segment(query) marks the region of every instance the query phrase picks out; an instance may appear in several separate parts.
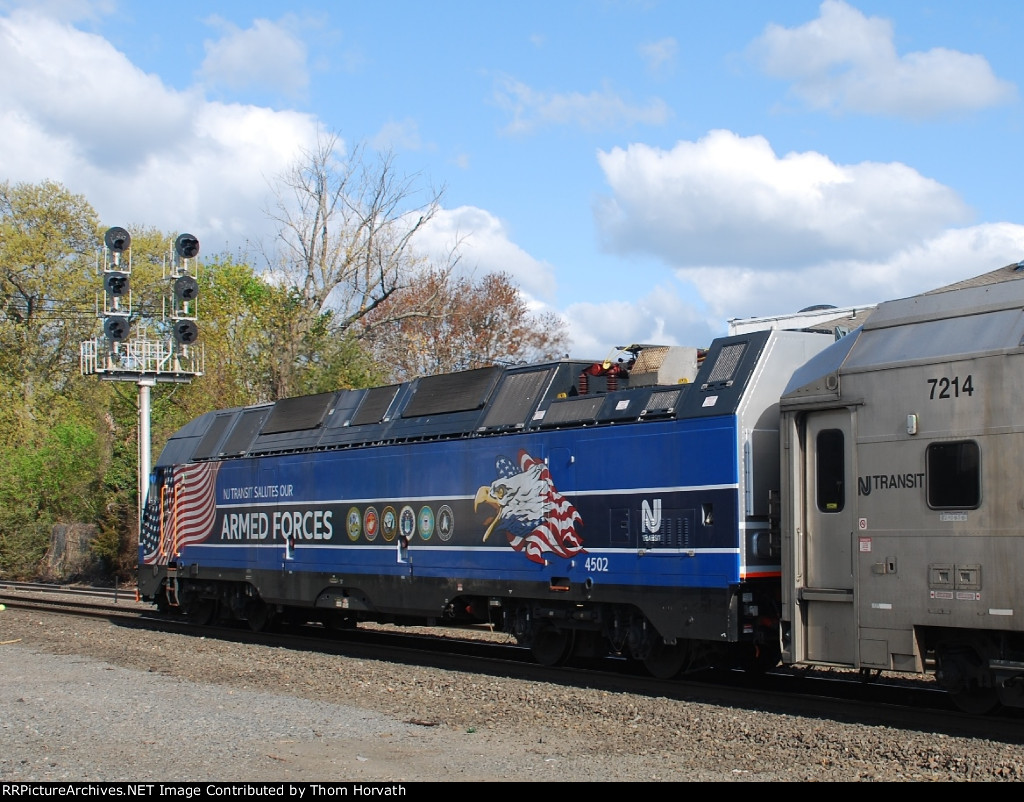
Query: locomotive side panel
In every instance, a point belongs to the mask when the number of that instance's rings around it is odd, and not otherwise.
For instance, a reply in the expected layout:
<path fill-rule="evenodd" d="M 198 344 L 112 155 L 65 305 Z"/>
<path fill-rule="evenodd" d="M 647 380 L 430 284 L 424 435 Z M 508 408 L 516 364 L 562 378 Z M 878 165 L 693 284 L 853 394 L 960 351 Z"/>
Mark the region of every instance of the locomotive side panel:
<path fill-rule="evenodd" d="M 740 556 L 735 424 L 728 418 L 676 423 L 660 422 L 609 431 L 590 429 L 298 455 L 195 465 L 186 481 L 199 484 L 201 474 L 215 474 L 209 496 L 177 511 L 182 520 L 208 521 L 208 534 L 179 531 L 178 563 L 191 566 L 194 576 L 245 577 L 267 602 L 311 606 L 332 589 L 350 590 L 375 610 L 395 614 L 438 616 L 456 595 L 572 598 L 642 604 L 662 612 L 660 625 L 675 637 L 685 630 L 719 638 L 726 623 L 704 611 L 684 610 L 670 598 L 681 586 L 723 592 L 739 583 Z M 544 505 L 555 510 L 554 518 L 542 516 Z"/>

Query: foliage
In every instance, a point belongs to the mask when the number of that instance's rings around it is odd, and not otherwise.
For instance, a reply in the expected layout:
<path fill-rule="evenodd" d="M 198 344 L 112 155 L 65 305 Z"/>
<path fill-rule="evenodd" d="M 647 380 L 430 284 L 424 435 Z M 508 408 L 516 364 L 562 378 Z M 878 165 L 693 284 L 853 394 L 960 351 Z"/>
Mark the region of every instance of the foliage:
<path fill-rule="evenodd" d="M 186 420 L 211 409 L 222 409 L 276 400 L 281 387 L 288 384 L 292 395 L 326 391 L 346 387 L 362 387 L 378 382 L 382 375 L 353 337 L 337 331 L 332 325 L 330 312 L 317 316 L 308 327 L 300 326 L 296 320 L 304 315 L 296 288 L 285 288 L 256 273 L 250 265 L 223 255 L 213 258 L 199 275 L 201 310 L 201 338 L 205 352 L 206 373 L 189 387 L 177 390 L 174 395 L 177 408 L 187 413 Z M 283 375 L 285 350 L 292 353 L 287 379 Z M 299 338 L 292 347 L 285 346 L 291 338 Z"/>
<path fill-rule="evenodd" d="M 470 369 L 498 363 L 510 364 L 556 358 L 565 350 L 567 339 L 564 323 L 553 314 L 533 314 L 508 275 L 503 273 L 485 275 L 477 280 L 432 271 L 421 277 L 415 285 L 394 298 L 383 312 L 390 322 L 373 328 L 372 342 L 378 361 L 389 366 L 391 381 L 403 381 L 419 376 Z"/>
<path fill-rule="evenodd" d="M 506 274 L 486 276 L 478 281 L 454 278 L 457 248 L 435 263 L 413 249 L 414 237 L 439 210 L 442 192 L 421 188 L 419 176 L 400 176 L 390 153 L 373 156 L 358 148 L 345 159 L 336 159 L 337 137 L 326 137 L 277 184 L 278 248 L 264 255 L 260 270 L 243 256 L 207 255 L 197 271 L 199 348 L 205 355 L 204 374 L 191 383 L 159 383 L 150 391 L 153 454 L 186 422 L 208 411 L 273 401 L 285 396 L 367 386 L 483 364 L 554 356 L 564 348 L 565 330 L 557 317 L 533 314 Z M 53 182 L 20 185 L 0 181 L 0 575 L 33 578 L 57 524 L 91 524 L 97 532 L 91 554 L 124 580 L 135 573 L 138 530 L 139 392 L 133 381 L 102 381 L 80 374 L 80 344 L 86 341 L 107 349 L 99 317 L 109 299 L 102 291 L 101 272 L 112 257 L 102 249 L 104 230 L 86 199 Z M 169 343 L 169 266 L 175 234 L 133 225 L 131 246 L 118 264 L 130 273 L 130 295 L 123 300 L 133 337 Z"/>
<path fill-rule="evenodd" d="M 325 326 L 314 331 L 309 340 L 309 354 L 295 387 L 296 395 L 322 393 L 341 388 L 361 388 L 374 386 L 386 382 L 388 374 L 369 354 L 363 344 L 349 332 L 337 334 Z"/>
<path fill-rule="evenodd" d="M 78 344 L 95 320 L 91 304 L 85 302 L 86 273 L 93 267 L 98 220 L 87 200 L 50 181 L 37 185 L 0 182 L 0 571 L 27 576 L 45 553 L 53 521 L 92 517 L 95 509 L 96 439 L 94 431 L 75 416 L 73 384 L 77 373 Z"/>
<path fill-rule="evenodd" d="M 86 200 L 49 181 L 38 185 L 0 183 L 0 375 L 6 380 L 0 384 L 0 401 L 15 414 L 30 418 L 65 392 L 77 366 L 78 344 L 93 321 L 91 304 L 86 305 L 85 274 L 94 257 L 97 226 L 96 215 Z"/>
<path fill-rule="evenodd" d="M 79 422 L 64 419 L 55 421 L 52 427 L 36 426 L 22 432 L 23 442 L 16 446 L 9 446 L 0 453 L 0 569 L 15 576 L 28 576 L 33 572 L 48 548 L 50 529 L 55 522 L 93 521 L 98 511 L 98 478 L 100 458 L 95 431 Z"/>

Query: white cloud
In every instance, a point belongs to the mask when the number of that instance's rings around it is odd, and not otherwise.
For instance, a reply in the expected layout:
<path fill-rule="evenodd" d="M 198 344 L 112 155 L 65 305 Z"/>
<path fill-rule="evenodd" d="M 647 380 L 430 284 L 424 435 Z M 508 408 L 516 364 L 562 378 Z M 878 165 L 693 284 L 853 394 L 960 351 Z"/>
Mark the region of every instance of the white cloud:
<path fill-rule="evenodd" d="M 570 354 L 579 358 L 604 358 L 614 347 L 636 342 L 707 347 L 716 336 L 725 335 L 729 319 L 789 314 L 811 305 L 824 303 L 839 306 L 867 306 L 932 290 L 1024 259 L 1024 226 L 1004 222 L 944 231 L 937 236 L 911 244 L 879 260 L 836 260 L 791 270 L 763 270 L 747 264 L 729 268 L 687 268 L 674 271 L 674 281 L 664 281 L 646 296 L 637 299 L 571 304 L 562 313 L 571 334 Z"/>
<path fill-rule="evenodd" d="M 464 206 L 449 210 L 441 210 L 417 236 L 416 246 L 436 258 L 441 258 L 457 244 L 462 255 L 461 268 L 478 276 L 488 273 L 504 272 L 511 276 L 528 301 L 544 301 L 553 297 L 555 290 L 555 279 L 553 265 L 533 258 L 510 239 L 508 231 L 500 220 L 489 212 L 475 207 Z"/>
<path fill-rule="evenodd" d="M 693 268 L 677 270 L 677 277 L 696 286 L 715 319 L 791 313 L 810 305 L 826 303 L 841 306 L 869 305 L 934 289 L 1017 262 L 1024 257 L 1024 226 L 1010 223 L 996 223 L 948 230 L 930 238 L 912 242 L 881 259 L 873 260 L 847 259 L 823 262 L 803 269 L 765 271 L 749 266 L 726 269 Z"/>
<path fill-rule="evenodd" d="M 259 19 L 254 20 L 251 27 L 243 30 L 217 16 L 206 21 L 221 30 L 223 35 L 219 40 L 205 40 L 206 55 L 201 68 L 204 81 L 208 86 L 223 86 L 233 90 L 255 87 L 267 88 L 292 96 L 302 94 L 308 86 L 307 49 L 304 42 L 290 28 L 297 23 L 294 18 L 287 18 L 281 22 Z"/>
<path fill-rule="evenodd" d="M 606 248 L 614 253 L 649 253 L 673 267 L 755 265 L 760 269 L 806 266 L 841 258 L 877 259 L 910 242 L 936 235 L 948 225 L 966 222 L 969 211 L 953 191 L 900 163 L 840 165 L 815 152 L 791 153 L 779 158 L 762 136 L 742 137 L 728 131 L 713 131 L 697 142 L 680 142 L 670 151 L 640 144 L 597 154 L 613 195 L 598 202 L 596 216 Z"/>
<path fill-rule="evenodd" d="M 316 138 L 317 121 L 308 115 L 237 104 L 210 103 L 197 91 L 175 91 L 157 77 L 140 71 L 104 39 L 27 11 L 16 11 L 0 21 L 0 124 L 4 132 L 4 147 L 0 151 L 0 175 L 11 181 L 55 180 L 86 197 L 108 225 L 142 224 L 169 231 L 188 230 L 218 248 L 261 235 L 254 227 L 269 224 L 262 212 L 267 194 L 267 181 L 282 172 L 298 156 L 300 147 L 310 147 Z"/>
<path fill-rule="evenodd" d="M 708 320 L 704 310 L 683 298 L 680 285 L 669 283 L 654 288 L 644 297 L 631 301 L 620 300 L 598 303 L 573 303 L 564 310 L 563 317 L 568 325 L 571 342 L 571 356 L 583 358 L 605 358 L 613 349 L 636 343 L 706 347 L 714 337 L 724 333 L 724 319 Z"/>
<path fill-rule="evenodd" d="M 44 14 L 49 17 L 69 22 L 85 20 L 92 21 L 117 12 L 118 0 L 0 0 L 0 9 L 31 8 L 35 13 Z"/>
<path fill-rule="evenodd" d="M 600 202 L 595 213 L 600 233 L 608 249 L 618 254 L 651 257 L 672 269 L 679 284 L 638 302 L 594 307 L 573 306 L 566 311 L 577 343 L 606 339 L 613 332 L 622 341 L 639 326 L 655 327 L 681 344 L 700 345 L 701 332 L 721 333 L 727 319 L 790 313 L 812 304 L 867 305 L 936 288 L 1024 258 L 1024 226 L 1004 222 L 969 226 L 969 210 L 952 190 L 900 163 L 840 165 L 813 151 L 777 156 L 763 137 L 740 137 L 728 131 L 713 131 L 697 142 L 681 142 L 669 151 L 640 144 L 597 154 L 613 194 Z M 650 311 L 654 300 L 661 305 L 662 313 Z M 679 299 L 698 298 L 690 305 Z"/>
<path fill-rule="evenodd" d="M 941 48 L 898 55 L 893 40 L 893 30 L 890 21 L 866 15 L 840 0 L 826 0 L 821 5 L 819 18 L 793 29 L 773 24 L 751 45 L 750 53 L 769 75 L 794 81 L 793 93 L 814 108 L 925 118 L 957 111 L 979 109 L 1011 101 L 1017 92 L 1012 83 L 996 78 L 984 57 Z"/>
<path fill-rule="evenodd" d="M 512 120 L 505 129 L 506 133 L 525 134 L 549 125 L 574 126 L 590 130 L 601 130 L 632 126 L 636 124 L 660 125 L 668 120 L 670 113 L 668 107 L 660 98 L 654 98 L 642 106 L 632 104 L 608 88 L 586 94 L 577 92 L 555 93 L 536 90 L 506 75 L 498 83 L 493 94 L 495 103 L 510 114 Z"/>

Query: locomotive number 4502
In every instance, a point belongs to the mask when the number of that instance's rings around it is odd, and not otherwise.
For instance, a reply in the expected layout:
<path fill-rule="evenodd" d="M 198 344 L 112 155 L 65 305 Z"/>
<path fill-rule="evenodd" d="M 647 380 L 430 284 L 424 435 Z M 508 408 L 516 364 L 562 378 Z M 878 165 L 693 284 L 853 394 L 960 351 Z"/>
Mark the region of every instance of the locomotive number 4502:
<path fill-rule="evenodd" d="M 607 557 L 588 557 L 585 561 L 585 570 L 592 572 L 607 572 L 609 569 L 609 562 Z"/>

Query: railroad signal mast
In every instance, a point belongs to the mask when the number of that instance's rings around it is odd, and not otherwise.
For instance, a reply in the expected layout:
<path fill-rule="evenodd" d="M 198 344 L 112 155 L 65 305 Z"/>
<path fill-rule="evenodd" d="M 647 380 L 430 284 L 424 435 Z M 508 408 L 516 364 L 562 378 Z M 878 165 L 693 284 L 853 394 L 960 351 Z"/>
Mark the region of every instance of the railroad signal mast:
<path fill-rule="evenodd" d="M 164 278 L 169 279 L 163 302 L 162 318 L 157 327 L 166 332 L 164 337 L 148 337 L 146 322 L 133 316 L 131 286 L 131 235 L 123 227 L 112 227 L 105 232 L 100 273 L 102 280 L 102 303 L 97 293 L 97 317 L 102 320 L 102 336 L 81 342 L 80 361 L 82 375 L 97 375 L 101 380 L 134 382 L 139 390 L 138 415 L 139 445 L 138 498 L 140 522 L 151 466 L 150 391 L 158 382 L 189 383 L 204 372 L 204 353 L 199 338 L 197 299 L 199 294 L 198 269 L 199 240 L 191 234 L 182 234 L 176 238 L 169 261 L 165 260 Z M 131 337 L 133 323 L 137 324 L 138 333 Z"/>
<path fill-rule="evenodd" d="M 196 306 L 199 288 L 196 276 L 196 258 L 199 252 L 199 240 L 190 234 L 182 234 L 175 240 L 169 276 L 172 283 L 169 298 L 165 298 L 165 315 L 169 306 L 169 315 L 174 343 L 179 353 L 187 359 L 195 345 L 199 335 Z"/>
<path fill-rule="evenodd" d="M 126 339 L 130 330 L 131 304 L 130 284 L 131 264 L 130 251 L 131 237 L 124 228 L 114 227 L 107 230 L 104 239 L 105 245 L 103 271 L 103 331 L 111 345 L 111 355 L 117 355 L 122 341 Z"/>

